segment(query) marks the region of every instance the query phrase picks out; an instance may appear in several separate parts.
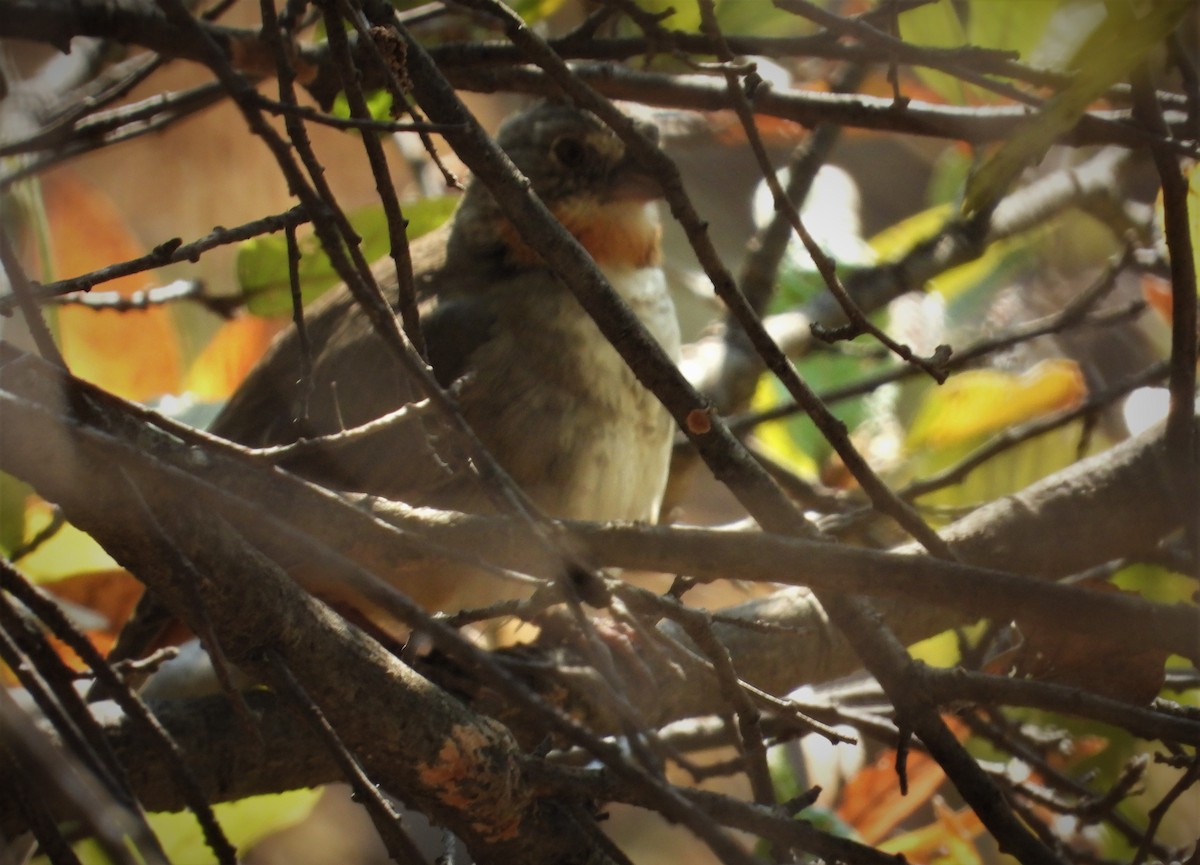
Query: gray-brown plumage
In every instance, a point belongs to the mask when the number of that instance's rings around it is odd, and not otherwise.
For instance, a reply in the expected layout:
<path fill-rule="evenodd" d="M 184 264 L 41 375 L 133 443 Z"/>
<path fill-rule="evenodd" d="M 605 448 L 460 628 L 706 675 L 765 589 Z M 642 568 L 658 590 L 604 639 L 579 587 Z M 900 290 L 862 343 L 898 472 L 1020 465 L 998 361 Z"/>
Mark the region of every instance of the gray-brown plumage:
<path fill-rule="evenodd" d="M 468 423 L 513 479 L 551 516 L 595 520 L 655 520 L 667 478 L 672 425 L 668 414 L 638 382 L 567 289 L 521 240 L 482 184 L 471 184 L 451 221 L 442 229 L 411 244 L 423 332 L 437 379 L 446 386 L 456 383 L 456 398 Z M 659 263 L 658 186 L 628 157 L 620 140 L 591 114 L 546 102 L 504 123 L 496 139 L 558 219 L 588 250 L 614 287 L 670 354 L 678 351 L 678 329 Z M 305 313 L 313 363 L 310 391 L 301 380 L 301 344 L 292 328 L 280 336 L 213 424 L 213 432 L 250 446 L 278 445 L 355 428 L 423 396 L 343 287 L 322 298 Z M 491 502 L 477 478 L 450 457 L 438 459 L 438 424 L 409 418 L 369 437 L 367 444 L 310 451 L 284 465 L 291 470 L 338 489 L 370 493 L 415 504 L 472 511 L 490 510 Z M 382 272 L 381 286 L 394 304 L 397 292 L 395 272 Z"/>

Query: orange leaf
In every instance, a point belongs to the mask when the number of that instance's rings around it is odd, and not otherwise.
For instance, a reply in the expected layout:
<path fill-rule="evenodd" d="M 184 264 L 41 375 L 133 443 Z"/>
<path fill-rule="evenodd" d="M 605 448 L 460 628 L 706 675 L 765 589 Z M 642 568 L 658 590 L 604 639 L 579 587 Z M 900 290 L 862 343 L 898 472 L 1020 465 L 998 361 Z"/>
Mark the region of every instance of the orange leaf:
<path fill-rule="evenodd" d="M 108 655 L 120 630 L 131 614 L 143 590 L 143 586 L 122 568 L 81 574 L 46 584 L 42 588 L 67 604 L 67 614 L 72 617 L 71 608 L 77 610 L 73 618 L 87 618 L 75 623 L 101 655 Z M 73 669 L 82 669 L 86 666 L 74 650 L 57 638 L 47 634 L 47 639 L 64 663 Z M 17 680 L 8 667 L 0 663 L 0 685 L 8 686 L 17 684 Z"/>
<path fill-rule="evenodd" d="M 42 588 L 63 600 L 97 613 L 105 624 L 87 628 L 87 633 L 97 642 L 96 637 L 104 637 L 104 643 L 110 644 L 130 616 L 143 591 L 143 585 L 122 568 L 83 573 L 46 584 Z"/>
<path fill-rule="evenodd" d="M 1171 283 L 1167 280 L 1150 273 L 1143 273 L 1141 280 L 1142 294 L 1148 305 L 1152 308 L 1168 323 L 1173 322 L 1173 300 L 1171 292 Z"/>
<path fill-rule="evenodd" d="M 143 401 L 180 389 L 181 361 L 177 334 L 168 310 L 161 307 L 122 313 L 90 310 L 77 306 L 61 307 L 57 316 L 63 354 L 73 373 L 124 398 Z M 42 177 L 43 196 L 51 236 L 53 273 L 59 277 L 70 277 L 144 254 L 144 248 L 130 233 L 116 207 L 108 198 L 69 171 L 59 169 Z M 154 284 L 150 273 L 138 273 L 102 284 L 102 289 L 116 291 L 125 297 Z"/>
<path fill-rule="evenodd" d="M 926 804 L 945 779 L 944 772 L 934 760 L 922 752 L 910 752 L 907 759 L 908 795 L 901 794 L 895 768 L 895 750 L 888 750 L 879 757 L 874 764 L 860 771 L 845 786 L 837 815 L 854 828 L 865 844 L 877 844 L 914 812 Z"/>
<path fill-rule="evenodd" d="M 761 138 L 769 145 L 784 145 L 800 141 L 807 133 L 805 127 L 793 121 L 760 115 L 756 115 L 755 124 Z M 714 139 L 727 147 L 746 147 L 747 143 L 745 127 L 732 111 L 712 111 L 708 116 Z"/>
<path fill-rule="evenodd" d="M 945 774 L 939 765 L 927 754 L 917 751 L 910 751 L 907 758 L 908 795 L 901 794 L 895 770 L 896 750 L 890 749 L 880 755 L 874 763 L 859 772 L 845 785 L 837 812 L 838 817 L 854 828 L 865 844 L 877 844 L 913 813 L 928 802 L 945 780 Z M 965 725 L 951 717 L 945 717 L 944 721 L 960 741 L 968 734 Z"/>
<path fill-rule="evenodd" d="M 246 376 L 255 363 L 260 358 L 272 339 L 286 324 L 284 320 L 250 315 L 244 315 L 224 323 L 196 360 L 189 371 L 186 388 L 200 401 L 211 402 L 227 399 Z"/>

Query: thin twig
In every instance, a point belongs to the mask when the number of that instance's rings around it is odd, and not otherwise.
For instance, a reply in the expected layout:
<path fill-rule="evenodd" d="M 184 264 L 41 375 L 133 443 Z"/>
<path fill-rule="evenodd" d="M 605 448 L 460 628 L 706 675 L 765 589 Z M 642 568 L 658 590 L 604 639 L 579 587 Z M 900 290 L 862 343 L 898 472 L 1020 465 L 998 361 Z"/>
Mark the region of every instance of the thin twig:
<path fill-rule="evenodd" d="M 168 284 L 148 289 L 140 289 L 128 295 L 115 291 L 76 293 L 48 297 L 43 303 L 59 307 L 76 306 L 95 311 L 109 311 L 119 313 L 142 311 L 155 307 L 185 301 L 194 301 L 224 317 L 232 315 L 232 308 L 238 305 L 237 301 L 207 295 L 202 280 L 180 280 Z"/>
<path fill-rule="evenodd" d="M 145 522 L 148 538 L 163 558 L 174 565 L 170 570 L 176 590 L 188 598 L 186 623 L 194 631 L 208 655 L 217 681 L 241 720 L 246 732 L 255 735 L 257 729 L 252 712 L 235 682 L 236 671 L 229 661 L 217 636 L 203 598 L 203 586 L 207 581 L 195 564 L 171 538 L 139 488 L 123 467 L 116 470 L 126 486 L 129 496 L 140 511 L 140 516 Z"/>
<path fill-rule="evenodd" d="M 875 28 L 871 23 L 837 15 L 806 0 L 773 0 L 775 6 L 802 16 L 842 35 L 848 35 L 886 52 L 890 63 L 898 61 L 937 70 L 1025 105 L 1039 107 L 1044 103 L 1041 99 L 1002 82 L 994 81 L 966 65 L 962 56 L 947 58 L 945 49 L 930 49 L 907 42 Z M 1001 59 L 1018 60 L 1015 52 Z M 952 49 L 959 52 L 974 46 Z"/>
<path fill-rule="evenodd" d="M 86 292 L 96 285 L 132 274 L 143 272 L 183 261 L 196 261 L 201 254 L 214 248 L 305 223 L 310 220 L 302 208 L 297 207 L 281 213 L 260 218 L 231 229 L 217 228 L 205 236 L 186 244 L 177 238 L 160 243 L 151 252 L 137 258 L 109 265 L 85 274 L 36 286 L 32 290 L 33 299 L 38 303 L 46 303 L 52 299 L 77 292 Z M 10 314 L 17 301 L 14 297 L 0 297 L 0 315 Z"/>
<path fill-rule="evenodd" d="M 151 133 L 164 130 L 177 121 L 206 108 L 225 98 L 225 90 L 217 83 L 209 82 L 179 93 L 162 93 L 131 105 L 123 105 L 105 112 L 99 112 L 78 124 L 71 140 L 36 160 L 25 160 L 0 175 L 0 191 L 4 191 L 20 180 L 43 172 L 49 168 L 83 154 L 92 152 Z M 10 149 L 26 152 L 29 148 L 21 142 L 15 142 Z"/>
<path fill-rule="evenodd" d="M 0 658 L 10 671 L 49 725 L 55 729 L 63 742 L 101 783 L 112 797 L 128 805 L 132 800 L 123 772 L 111 753 L 102 754 L 109 744 L 96 731 L 96 722 L 73 689 L 73 678 L 40 633 L 35 633 L 5 596 L 0 595 Z"/>
<path fill-rule="evenodd" d="M 78 135 L 78 124 L 81 119 L 113 101 L 120 99 L 161 65 L 161 58 L 139 54 L 109 68 L 72 94 L 60 96 L 61 101 L 69 102 L 67 108 L 42 125 L 33 133 L 21 139 L 0 144 L 0 157 L 10 156 L 60 147 L 64 141 Z"/>
<path fill-rule="evenodd" d="M 312 374 L 313 370 L 313 359 L 305 317 L 299 268 L 301 254 L 294 226 L 286 226 L 285 231 L 285 239 L 287 250 L 288 275 L 293 324 L 297 337 L 301 361 L 300 378 L 300 405 L 295 408 L 297 418 L 307 421 L 311 396 L 314 386 Z"/>
<path fill-rule="evenodd" d="M 55 537 L 66 524 L 66 520 L 60 507 L 54 506 L 51 510 L 50 518 L 47 524 L 26 542 L 13 549 L 9 557 L 11 561 L 15 563 L 35 552 L 45 544 Z"/>
<path fill-rule="evenodd" d="M 760 318 L 749 305 L 730 277 L 723 293 L 719 282 L 714 284 L 768 368 L 775 374 L 797 403 L 801 404 L 875 506 L 893 519 L 907 532 L 936 556 L 953 559 L 953 552 L 913 509 L 891 491 L 875 473 L 853 444 L 845 427 L 819 399 L 767 332 Z M 778 182 L 757 132 L 750 103 L 735 76 L 727 73 L 727 85 L 736 111 L 779 209 L 784 212 L 849 319 L 858 327 L 863 327 L 900 356 L 913 362 L 915 357 L 910 350 L 897 344 L 868 322 L 841 284 L 834 263 L 817 245 L 800 220 L 798 212 Z M 710 35 L 720 41 L 721 35 L 714 13 L 706 17 Z M 725 47 L 724 56 L 731 56 Z"/>
<path fill-rule="evenodd" d="M 100 847 L 116 865 L 138 865 L 147 861 L 156 865 L 166 865 L 165 858 L 156 855 L 151 846 L 138 850 L 142 857 L 134 855 L 128 841 L 139 834 L 127 810 L 118 804 L 101 782 L 67 750 L 55 744 L 42 728 L 16 703 L 8 688 L 0 689 L 0 722 L 6 734 L 0 751 L 12 766 L 11 781 L 2 794 L 21 814 L 44 852 L 55 865 L 79 865 L 79 860 L 66 837 L 57 815 L 52 812 L 49 793 L 60 795 L 78 817 L 83 829 L 96 839 Z"/>
<path fill-rule="evenodd" d="M 1141 865 L 1152 852 L 1152 846 L 1159 827 L 1173 804 L 1186 792 L 1200 781 L 1200 757 L 1193 757 L 1187 768 L 1157 804 L 1150 810 L 1145 834 L 1134 855 L 1131 865 Z"/>
<path fill-rule="evenodd" d="M 956 107 L 913 99 L 899 111 L 891 97 L 773 89 L 756 95 L 756 113 L 812 127 L 824 122 L 857 128 L 984 144 L 1010 138 L 1028 118 L 1028 109 L 1023 106 Z M 573 65 L 576 78 L 611 99 L 634 101 L 647 105 L 712 112 L 732 108 L 727 87 L 706 77 L 646 71 L 604 63 Z M 502 90 L 550 96 L 559 90 L 554 79 L 539 69 L 519 65 L 499 67 L 450 66 L 445 72 L 457 88 L 490 92 Z M 1068 147 L 1111 145 L 1140 149 L 1147 146 L 1147 133 L 1130 124 L 1131 113 L 1124 109 L 1098 109 L 1087 113 L 1055 143 Z M 1181 156 L 1200 157 L 1200 145 L 1183 138 L 1173 138 L 1161 144 Z M 1165 118 L 1171 130 L 1179 131 L 1187 121 L 1182 110 L 1170 110 Z M 859 53 L 844 59 L 868 63 Z"/>
<path fill-rule="evenodd" d="M 0 264 L 7 275 L 9 284 L 16 304 L 20 309 L 27 327 L 42 358 L 66 370 L 66 364 L 37 305 L 33 286 L 11 242 L 6 228 L 0 227 Z"/>
<path fill-rule="evenodd" d="M 34 632 L 5 597 L 0 594 L 0 656 L 44 713 L 47 720 L 70 747 L 81 764 L 79 768 L 89 773 L 103 797 L 117 804 L 120 816 L 109 814 L 104 830 L 116 829 L 112 822 L 120 822 L 140 853 L 151 862 L 166 865 L 166 857 L 157 838 L 147 824 L 130 787 L 128 778 L 98 723 L 74 687 L 70 672 L 39 631 Z M 122 839 L 113 844 L 113 835 L 120 836 L 121 832 L 101 831 L 95 836 L 113 861 L 127 865 L 137 861 Z"/>
<path fill-rule="evenodd" d="M 786 208 L 778 208 L 767 226 L 759 230 L 747 245 L 747 255 L 738 276 L 739 284 L 753 307 L 760 315 L 764 314 L 773 291 L 779 268 L 785 256 L 793 230 Z M 841 137 L 844 128 L 835 124 L 820 124 L 810 132 L 789 158 L 786 198 L 798 207 L 803 204 L 820 169 Z M 865 66 L 854 65 L 838 75 L 831 83 L 831 93 L 854 93 L 868 73 Z M 731 328 L 730 335 L 741 332 Z"/>
<path fill-rule="evenodd" d="M 674 620 L 680 624 L 712 664 L 725 697 L 735 712 L 739 750 L 745 760 L 745 769 L 755 801 L 765 805 L 774 805 L 777 801 L 768 766 L 760 713 L 741 686 L 741 680 L 728 649 L 713 634 L 711 623 L 702 612 L 680 607 Z"/>
<path fill-rule="evenodd" d="M 1196 407 L 1197 365 L 1200 342 L 1197 332 L 1198 316 L 1197 311 L 1196 272 L 1189 217 L 1189 182 L 1182 170 L 1177 157 L 1160 146 L 1152 151 L 1162 189 L 1164 232 L 1169 253 L 1171 276 L 1171 310 L 1170 407 L 1167 419 L 1167 445 L 1176 469 L 1175 494 L 1185 518 L 1184 533 L 1193 556 L 1200 562 L 1200 452 L 1192 421 Z M 1160 140 L 1169 140 L 1169 133 L 1151 83 L 1149 68 L 1143 67 L 1134 75 L 1135 113 Z"/>
<path fill-rule="evenodd" d="M 1070 300 L 1057 312 L 1016 326 L 994 336 L 984 337 L 955 350 L 944 366 L 948 372 L 954 372 L 990 355 L 1043 336 L 1058 334 L 1076 326 L 1105 327 L 1121 324 L 1145 311 L 1146 302 L 1138 299 L 1116 309 L 1089 314 L 1094 307 L 1116 287 L 1116 279 L 1134 258 L 1135 251 L 1128 245 L 1122 253 L 1110 260 L 1103 273 L 1090 285 Z M 919 369 L 906 365 L 896 365 L 891 368 L 865 377 L 858 381 L 823 391 L 818 395 L 825 403 L 834 403 L 872 393 L 883 385 L 911 378 L 920 373 Z M 740 433 L 763 423 L 795 415 L 803 410 L 794 401 L 760 411 L 751 412 L 730 421 L 731 428 Z"/>
<path fill-rule="evenodd" d="M 394 133 L 399 132 L 416 132 L 441 134 L 447 131 L 445 127 L 437 124 L 411 121 L 380 120 L 372 117 L 338 117 L 304 105 L 292 104 L 268 98 L 259 94 L 257 98 L 260 105 L 275 115 L 294 114 L 300 118 L 336 129 Z"/>
<path fill-rule="evenodd" d="M 1045 749 L 1030 741 L 1020 728 L 1010 722 L 1000 712 L 976 713 L 963 714 L 962 720 L 975 735 L 993 743 L 1001 750 L 1028 764 L 1054 789 L 1066 792 L 1081 799 L 1093 797 L 1095 793 L 1088 786 L 1065 772 L 1046 756 Z M 1108 826 L 1132 846 L 1139 844 L 1144 838 L 1144 834 L 1127 818 L 1116 810 L 1109 816 Z M 1155 843 L 1152 848 L 1155 855 L 1166 856 L 1168 852 L 1162 845 Z"/>
<path fill-rule="evenodd" d="M 401 818 L 367 774 L 356 757 L 350 751 L 320 708 L 305 689 L 283 657 L 275 650 L 267 649 L 266 660 L 276 682 L 281 685 L 285 695 L 301 712 L 324 743 L 342 771 L 343 776 L 354 791 L 356 800 L 365 807 L 379 836 L 392 859 L 399 863 L 423 863 L 425 859 L 402 827 Z"/>
<path fill-rule="evenodd" d="M 73 626 L 59 608 L 28 584 L 15 569 L 0 559 L 0 588 L 10 593 L 35 614 L 53 633 L 73 650 L 94 671 L 98 682 L 106 687 L 106 695 L 115 701 L 128 716 L 135 719 L 149 735 L 151 744 L 159 754 L 196 818 L 206 842 L 221 865 L 232 865 L 237 862 L 237 851 L 227 839 L 196 779 L 189 768 L 182 751 L 136 693 L 132 691 L 95 648 L 92 643 Z"/>
<path fill-rule="evenodd" d="M 398 307 L 404 331 L 413 349 L 420 357 L 425 358 L 426 350 L 417 303 L 412 261 L 406 234 L 407 221 L 404 217 L 390 174 L 386 156 L 377 136 L 363 135 L 361 139 L 387 221 L 391 259 L 394 267 L 398 291 Z M 386 62 L 369 31 L 369 26 L 361 11 L 353 8 L 347 0 L 322 0 L 332 56 L 337 64 L 353 117 L 368 118 L 370 114 L 351 55 L 349 42 L 344 31 L 340 15 L 335 14 L 335 5 L 341 5 L 358 31 L 361 44 L 367 46 L 369 55 L 385 70 L 394 99 L 404 100 L 401 85 L 395 79 L 394 68 Z"/>
<path fill-rule="evenodd" d="M 931 696 L 946 706 L 965 701 L 994 705 L 1026 707 L 1098 721 L 1144 739 L 1195 745 L 1200 745 L 1200 721 L 1134 705 L 1115 699 L 1090 693 L 1082 689 L 1056 683 L 1021 679 L 969 671 L 959 668 L 946 670 L 926 668 L 923 673 L 923 686 L 928 688 Z"/>

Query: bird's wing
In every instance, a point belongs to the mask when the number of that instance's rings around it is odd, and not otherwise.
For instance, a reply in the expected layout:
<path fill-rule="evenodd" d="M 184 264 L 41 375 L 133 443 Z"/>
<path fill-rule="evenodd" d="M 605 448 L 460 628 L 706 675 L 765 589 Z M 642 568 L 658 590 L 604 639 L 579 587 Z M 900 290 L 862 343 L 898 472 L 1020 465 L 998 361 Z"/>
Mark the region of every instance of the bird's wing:
<path fill-rule="evenodd" d="M 364 492 L 415 503 L 465 503 L 479 498 L 473 484 L 451 467 L 462 461 L 438 452 L 448 432 L 436 412 L 427 409 L 396 414 L 396 410 L 423 399 L 424 390 L 375 331 L 348 290 L 344 286 L 327 293 L 307 310 L 305 320 L 312 364 L 311 375 L 303 377 L 303 348 L 295 328 L 283 331 L 214 421 L 211 432 L 252 447 L 286 446 L 302 439 L 333 437 L 317 446 L 307 445 L 281 462 L 291 471 L 335 488 Z M 432 234 L 412 244 L 414 270 L 421 301 L 422 330 L 437 380 L 446 387 L 468 371 L 473 352 L 490 338 L 495 318 L 492 305 L 505 276 L 485 268 L 469 268 L 481 285 L 465 285 L 463 269 L 445 263 L 445 237 Z M 390 303 L 396 304 L 398 292 L 394 271 L 384 266 L 375 273 Z M 387 415 L 386 420 L 353 434 L 339 435 Z"/>

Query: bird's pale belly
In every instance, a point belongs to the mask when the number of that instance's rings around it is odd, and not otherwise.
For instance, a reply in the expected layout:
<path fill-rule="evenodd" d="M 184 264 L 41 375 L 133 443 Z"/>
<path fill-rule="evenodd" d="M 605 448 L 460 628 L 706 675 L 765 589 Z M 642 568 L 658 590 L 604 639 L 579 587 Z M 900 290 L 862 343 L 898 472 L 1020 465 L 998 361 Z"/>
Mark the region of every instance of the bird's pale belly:
<path fill-rule="evenodd" d="M 592 387 L 607 415 L 603 420 L 595 418 L 595 435 L 578 442 L 578 472 L 561 515 L 596 520 L 656 520 L 667 481 L 674 426 L 667 411 L 640 383 L 605 338 L 597 330 L 592 348 L 592 357 L 584 360 L 584 367 L 593 370 Z M 679 346 L 678 325 L 662 271 L 656 267 L 636 270 L 604 270 L 613 286 L 673 360 L 678 360 Z M 586 433 L 591 423 L 575 424 L 576 430 Z"/>
<path fill-rule="evenodd" d="M 483 368 L 509 377 L 503 391 L 520 394 L 500 404 L 479 405 L 469 420 L 520 486 L 551 516 L 587 520 L 656 520 L 666 485 L 674 426 L 668 412 L 640 383 L 573 297 L 563 296 L 555 327 L 549 329 L 545 345 L 535 337 L 490 347 L 495 356 Z M 608 273 L 610 282 L 673 359 L 678 357 L 680 334 L 661 270 L 649 268 Z M 543 361 L 547 355 L 554 357 L 550 365 Z M 548 298 L 541 297 L 543 312 Z"/>

